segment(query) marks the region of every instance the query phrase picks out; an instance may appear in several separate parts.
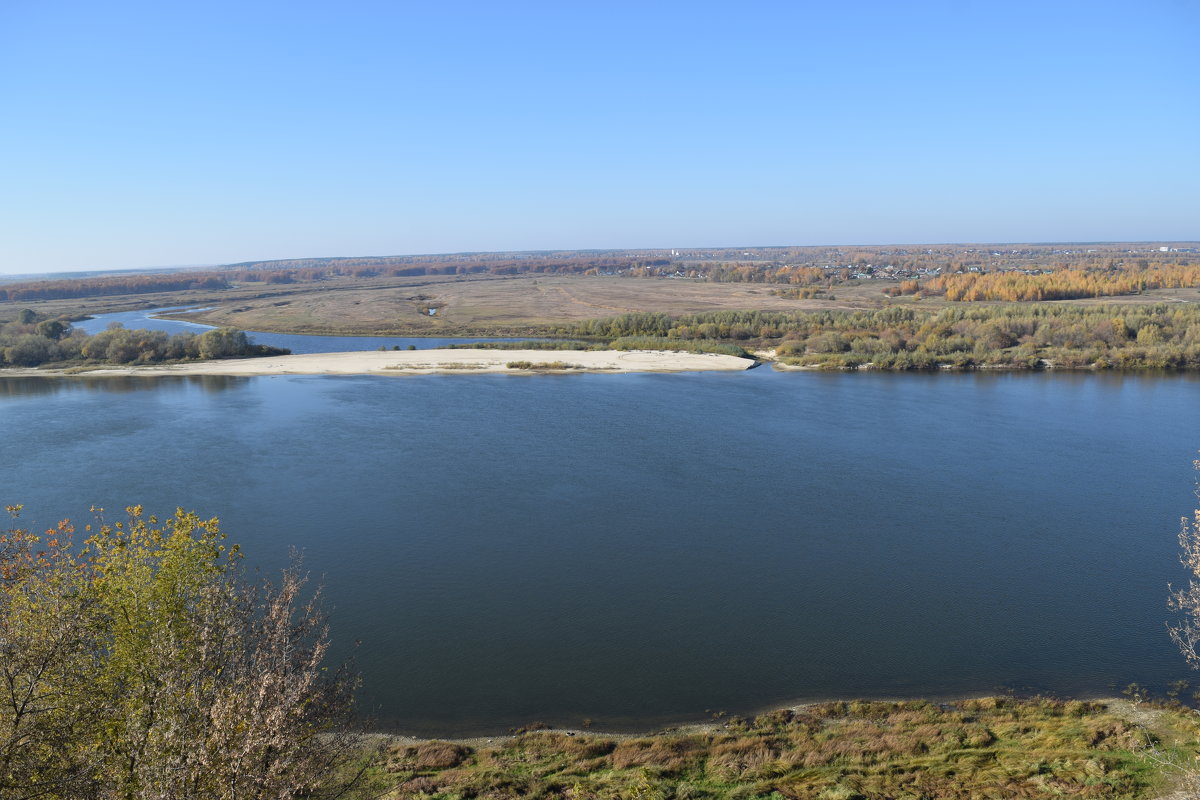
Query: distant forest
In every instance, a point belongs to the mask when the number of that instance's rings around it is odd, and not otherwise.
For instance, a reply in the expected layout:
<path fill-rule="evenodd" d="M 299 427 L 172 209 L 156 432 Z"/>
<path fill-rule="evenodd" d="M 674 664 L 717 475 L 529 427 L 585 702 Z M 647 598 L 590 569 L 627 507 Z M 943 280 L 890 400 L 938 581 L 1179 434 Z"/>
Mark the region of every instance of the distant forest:
<path fill-rule="evenodd" d="M 463 275 L 613 275 L 648 278 L 686 278 L 716 282 L 758 283 L 779 286 L 775 294 L 795 298 L 828 297 L 831 288 L 853 281 L 885 280 L 898 282 L 886 292 L 895 295 L 942 296 L 951 301 L 1030 301 L 1133 294 L 1147 289 L 1200 287 L 1200 244 L 1165 249 L 1143 245 L 1105 245 L 1069 246 L 987 246 L 758 248 L 672 251 L 580 251 L 302 259 L 237 263 L 211 270 L 18 282 L 0 285 L 0 303 L 195 290 L 220 290 L 247 283 L 300 284 L 347 278 L 365 279 Z"/>
<path fill-rule="evenodd" d="M 0 302 L 15 302 L 109 296 L 114 295 L 180 291 L 200 289 L 224 289 L 230 286 L 227 276 L 207 273 L 190 273 L 146 274 L 76 279 L 65 279 L 23 282 L 0 285 Z"/>
<path fill-rule="evenodd" d="M 1011 302 L 1072 299 L 1137 294 L 1150 289 L 1200 287 L 1200 264 L 1168 265 L 1157 261 L 1125 267 L 1110 267 L 1099 269 L 1064 269 L 1038 274 L 1027 274 L 1019 272 L 959 273 L 937 275 L 926 280 L 903 281 L 893 295 L 915 294 L 940 295 L 951 301 L 976 301 L 995 300 Z"/>

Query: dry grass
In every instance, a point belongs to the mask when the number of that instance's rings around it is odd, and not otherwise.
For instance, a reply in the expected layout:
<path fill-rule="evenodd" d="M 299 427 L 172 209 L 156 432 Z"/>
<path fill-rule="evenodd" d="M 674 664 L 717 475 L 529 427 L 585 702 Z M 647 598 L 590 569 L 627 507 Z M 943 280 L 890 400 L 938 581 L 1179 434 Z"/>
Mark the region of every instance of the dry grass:
<path fill-rule="evenodd" d="M 214 311 L 187 316 L 191 320 L 246 329 L 301 333 L 453 335 L 457 334 L 521 334 L 580 320 L 602 318 L 624 313 L 661 311 L 673 314 L 732 309 L 859 308 L 876 302 L 866 296 L 845 302 L 785 299 L 768 294 L 771 287 L 749 284 L 706 283 L 694 280 L 566 276 L 518 276 L 506 278 L 469 278 L 396 285 L 396 280 L 347 281 L 335 289 L 333 283 L 288 290 L 287 297 L 272 296 L 223 302 Z M 438 308 L 435 317 L 426 313 L 429 307 Z M 882 301 L 882 286 L 878 286 L 878 299 Z"/>
<path fill-rule="evenodd" d="M 986 698 L 944 705 L 921 702 L 841 702 L 769 713 L 752 720 L 733 719 L 709 730 L 620 738 L 535 731 L 496 744 L 450 750 L 445 742 L 395 748 L 388 767 L 404 781 L 394 798 L 526 797 L 531 798 L 795 798 L 799 800 L 940 800 L 978 798 L 1149 798 L 1169 788 L 1164 762 L 1189 763 L 1200 746 L 1200 724 L 1193 713 L 1156 710 L 1152 730 L 1125 717 L 1122 704 Z"/>
<path fill-rule="evenodd" d="M 833 287 L 834 299 L 792 299 L 773 296 L 771 284 L 709 283 L 690 279 L 522 275 L 518 276 L 432 276 L 401 278 L 336 278 L 320 282 L 277 285 L 250 283 L 226 290 L 205 290 L 15 303 L 0 309 L 0 322 L 25 307 L 50 316 L 71 316 L 167 306 L 214 306 L 214 311 L 186 316 L 189 320 L 252 330 L 316 334 L 379 335 L 522 335 L 581 320 L 602 318 L 630 312 L 665 312 L 672 315 L 721 310 L 875 309 L 887 305 L 911 305 L 926 308 L 973 304 L 949 304 L 941 298 L 886 298 L 883 291 L 899 284 L 885 280 L 856 281 Z M 1141 295 L 1057 301 L 1074 305 L 1118 304 L 1141 305 L 1162 302 L 1200 302 L 1200 292 L 1194 289 L 1154 290 Z"/>
<path fill-rule="evenodd" d="M 444 332 L 520 332 L 550 325 L 640 311 L 663 311 L 674 314 L 730 309 L 864 308 L 879 305 L 884 299 L 883 290 L 893 282 L 866 282 L 841 289 L 844 300 L 796 300 L 771 296 L 772 285 L 708 283 L 689 279 L 525 275 L 517 276 L 431 276 L 400 278 L 335 278 L 318 282 L 280 285 L 249 283 L 224 290 L 203 290 L 36 301 L 0 305 L 0 323 L 27 307 L 54 318 L 169 306 L 215 306 L 215 311 L 188 315 L 186 319 L 253 330 L 302 333 L 395 334 L 410 332 L 435 335 Z"/>

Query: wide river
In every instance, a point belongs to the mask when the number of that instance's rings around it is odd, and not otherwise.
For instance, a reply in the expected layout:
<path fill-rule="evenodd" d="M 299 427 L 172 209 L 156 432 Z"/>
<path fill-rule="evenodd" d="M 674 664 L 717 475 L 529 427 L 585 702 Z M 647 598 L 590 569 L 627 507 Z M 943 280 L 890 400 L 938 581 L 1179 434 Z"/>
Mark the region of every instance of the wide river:
<path fill-rule="evenodd" d="M 763 367 L 745 373 L 513 376 L 0 379 L 0 501 L 26 504 L 26 522 L 87 521 L 92 504 L 115 510 L 136 502 L 163 513 L 179 505 L 220 519 L 254 564 L 273 572 L 296 546 L 328 593 L 339 657 L 353 654 L 364 679 L 361 698 L 387 728 L 438 735 L 498 732 L 529 722 L 636 729 L 804 700 L 840 697 L 948 696 L 1009 690 L 1112 695 L 1133 680 L 1154 687 L 1188 675 L 1165 632 L 1167 583 L 1185 579 L 1176 559 L 1178 520 L 1195 507 L 1191 462 L 1200 446 L 1200 384 L 1195 377 L 1097 374 L 781 374 Z M 276 337 L 270 341 L 311 353 L 314 337 Z M 319 340 L 328 349 L 349 349 L 346 339 Z M 359 348 L 407 342 L 359 339 Z"/>

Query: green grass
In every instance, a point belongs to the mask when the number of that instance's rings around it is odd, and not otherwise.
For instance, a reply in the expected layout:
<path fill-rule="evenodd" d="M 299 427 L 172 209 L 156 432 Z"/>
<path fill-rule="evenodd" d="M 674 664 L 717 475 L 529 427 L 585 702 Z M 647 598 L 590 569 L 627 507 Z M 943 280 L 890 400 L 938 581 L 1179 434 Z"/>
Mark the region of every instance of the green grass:
<path fill-rule="evenodd" d="M 482 748 L 437 741 L 391 747 L 385 766 L 400 786 L 390 797 L 454 800 L 479 797 L 566 798 L 676 798 L 795 798 L 799 800 L 943 800 L 949 798 L 1148 798 L 1167 783 L 1161 759 L 1189 761 L 1196 751 L 1200 726 L 1193 714 L 1179 710 L 1156 710 L 1156 733 L 1138 726 L 1101 703 L 1039 699 L 984 698 L 943 705 L 926 702 L 833 702 L 798 710 L 776 711 L 750 720 L 736 718 L 710 728 L 637 737 L 623 737 L 543 731 L 527 732 Z"/>

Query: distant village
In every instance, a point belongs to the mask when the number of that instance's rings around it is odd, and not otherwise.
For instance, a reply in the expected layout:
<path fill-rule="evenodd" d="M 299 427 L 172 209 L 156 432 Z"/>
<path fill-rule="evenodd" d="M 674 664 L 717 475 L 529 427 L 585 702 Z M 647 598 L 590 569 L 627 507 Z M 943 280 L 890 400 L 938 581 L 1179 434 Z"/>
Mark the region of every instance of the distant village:
<path fill-rule="evenodd" d="M 758 248 L 733 252 L 727 250 L 695 251 L 671 249 L 668 258 L 650 262 L 641 267 L 621 267 L 599 271 L 599 275 L 629 275 L 649 268 L 656 276 L 671 278 L 697 278 L 718 267 L 756 267 L 768 269 L 819 268 L 836 280 L 908 280 L 961 272 L 983 273 L 1006 272 L 1034 275 L 1049 274 L 1066 266 L 1081 267 L 1100 259 L 1146 258 L 1166 254 L 1200 254 L 1200 246 L 1182 246 L 1147 245 L 1138 247 L 1058 248 L 1034 247 L 1003 249 L 960 247 L 934 249 L 866 248 L 874 255 L 899 257 L 897 261 L 938 260 L 943 264 L 918 265 L 890 263 L 864 263 L 861 254 L 855 259 L 839 247 L 832 250 L 832 255 L 843 256 L 845 260 L 827 260 L 822 263 L 803 260 L 790 261 L 772 257 L 771 248 Z M 1013 263 L 1022 261 L 1056 262 L 1036 264 Z M 947 260 L 976 263 L 946 264 Z"/>

